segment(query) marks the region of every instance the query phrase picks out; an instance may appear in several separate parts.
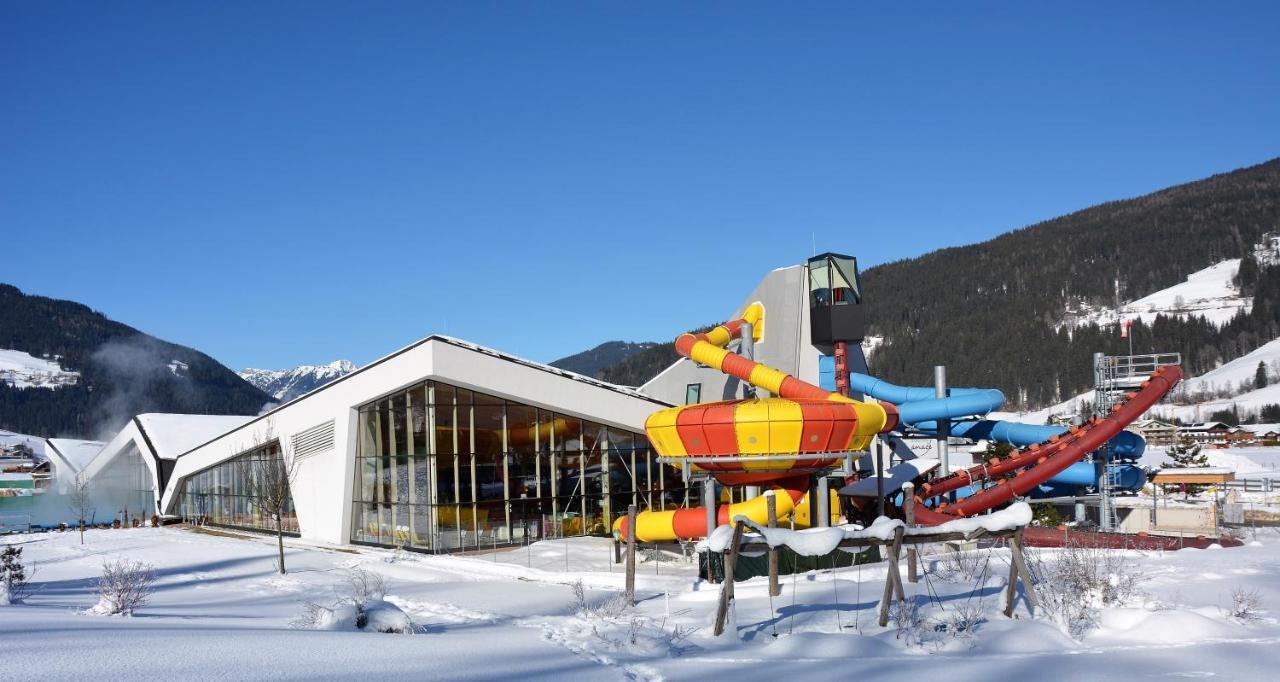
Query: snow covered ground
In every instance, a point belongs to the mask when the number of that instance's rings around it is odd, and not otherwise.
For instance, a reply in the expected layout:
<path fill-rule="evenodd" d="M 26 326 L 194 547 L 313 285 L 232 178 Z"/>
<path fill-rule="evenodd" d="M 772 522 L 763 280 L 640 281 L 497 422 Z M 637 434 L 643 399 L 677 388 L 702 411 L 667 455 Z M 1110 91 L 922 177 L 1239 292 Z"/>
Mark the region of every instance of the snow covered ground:
<path fill-rule="evenodd" d="M 56 359 L 37 358 L 25 352 L 16 350 L 0 349 L 0 380 L 16 388 L 42 387 L 53 388 L 77 383 L 80 376 L 78 372 L 64 370 Z"/>
<path fill-rule="evenodd" d="M 1126 320 L 1140 319 L 1147 324 L 1152 323 L 1157 315 L 1162 314 L 1181 317 L 1200 316 L 1216 326 L 1222 326 L 1241 311 L 1248 312 L 1252 302 L 1250 298 L 1242 296 L 1232 281 L 1239 269 L 1241 259 L 1228 259 L 1189 275 L 1186 281 L 1125 304 L 1118 309 L 1106 308 L 1092 308 L 1086 305 L 1077 310 L 1068 310 L 1063 322 L 1073 327 L 1089 323 L 1104 325 Z"/>
<path fill-rule="evenodd" d="M 505 679 L 672 679 L 885 676 L 919 672 L 952 679 L 1132 679 L 1204 677 L 1250 680 L 1272 679 L 1280 658 L 1280 626 L 1269 610 L 1280 606 L 1280 535 L 1264 533 L 1245 548 L 1123 555 L 1130 572 L 1142 575 L 1137 592 L 1123 604 L 1100 609 L 1094 628 L 1077 641 L 1046 617 L 1006 619 L 999 612 L 1008 554 L 1002 550 L 981 550 L 963 561 L 929 560 L 926 577 L 905 592 L 919 608 L 915 626 L 878 628 L 873 621 L 886 570 L 881 563 L 783 577 L 781 596 L 770 599 L 764 578 L 737 584 L 736 636 L 715 639 L 709 634 L 719 590 L 696 579 L 694 567 L 672 556 L 639 564 L 637 607 L 625 609 L 615 600 L 624 580 L 606 539 L 549 540 L 529 547 L 472 557 L 401 554 L 389 550 L 325 548 L 289 541 L 286 577 L 273 573 L 274 540 L 255 536 L 215 536 L 172 528 L 88 531 L 83 547 L 74 533 L 8 536 L 0 542 L 20 545 L 35 572 L 35 592 L 23 604 L 0 607 L 0 653 L 5 679 L 330 679 L 394 675 L 415 679 L 484 680 Z M 415 636 L 293 629 L 290 624 L 306 603 L 335 601 L 350 568 L 362 567 L 385 577 L 388 600 L 404 609 L 420 627 Z M 80 615 L 96 602 L 91 583 L 105 561 L 119 556 L 153 563 L 159 576 L 154 599 L 131 618 Z M 1225 613 L 1235 589 L 1256 590 L 1263 612 L 1242 620 Z M 956 631 L 957 614 L 973 612 L 974 627 Z M 572 585 L 580 579 L 585 587 L 585 613 Z"/>

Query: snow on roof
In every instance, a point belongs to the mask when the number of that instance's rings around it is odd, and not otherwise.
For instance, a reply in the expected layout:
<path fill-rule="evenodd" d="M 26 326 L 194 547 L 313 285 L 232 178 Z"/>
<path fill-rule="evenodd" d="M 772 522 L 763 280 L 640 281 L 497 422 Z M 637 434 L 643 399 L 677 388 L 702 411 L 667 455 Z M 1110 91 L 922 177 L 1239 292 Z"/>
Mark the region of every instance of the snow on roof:
<path fill-rule="evenodd" d="M 201 444 L 251 421 L 254 417 L 234 415 L 205 415 L 150 413 L 136 416 L 146 437 L 153 446 L 157 456 L 166 459 L 173 459 Z"/>
<path fill-rule="evenodd" d="M 1241 429 L 1257 434 L 1263 434 L 1273 432 L 1280 432 L 1280 424 L 1274 423 L 1266 423 L 1262 424 L 1244 424 L 1240 425 Z"/>
<path fill-rule="evenodd" d="M 1234 474 L 1238 472 L 1235 469 L 1227 467 L 1166 467 L 1156 471 L 1156 475 L 1170 476 L 1171 475 L 1215 475 Z"/>
<path fill-rule="evenodd" d="M 46 450 L 46 454 L 61 460 L 72 467 L 76 473 L 82 471 L 102 449 L 104 443 L 100 441 L 94 441 L 56 438 L 58 439 L 45 439 L 49 447 Z"/>
<path fill-rule="evenodd" d="M 1206 431 L 1216 429 L 1231 429 L 1227 424 L 1220 422 L 1205 422 L 1203 423 L 1187 424 L 1180 427 L 1180 431 Z"/>

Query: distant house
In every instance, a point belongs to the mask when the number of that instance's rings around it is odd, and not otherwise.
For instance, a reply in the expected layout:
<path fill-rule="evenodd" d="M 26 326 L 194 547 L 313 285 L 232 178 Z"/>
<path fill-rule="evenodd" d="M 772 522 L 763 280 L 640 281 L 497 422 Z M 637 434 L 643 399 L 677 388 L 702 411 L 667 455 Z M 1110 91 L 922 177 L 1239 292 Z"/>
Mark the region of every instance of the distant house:
<path fill-rule="evenodd" d="M 1241 425 L 1241 428 L 1248 431 L 1253 434 L 1255 442 L 1259 444 L 1274 444 L 1280 441 L 1280 425 L 1274 424 L 1257 424 L 1255 425 Z"/>
<path fill-rule="evenodd" d="M 1184 425 L 1178 429 L 1178 437 L 1185 437 L 1200 445 L 1218 445 L 1225 446 L 1228 441 L 1228 436 L 1234 427 L 1221 422 L 1207 422 Z"/>
<path fill-rule="evenodd" d="M 1126 429 L 1139 435 L 1150 445 L 1167 446 L 1175 444 L 1178 438 L 1178 426 L 1154 419 L 1146 419 L 1134 422 Z"/>
<path fill-rule="evenodd" d="M 1223 448 L 1233 446 L 1245 446 L 1255 444 L 1258 440 L 1257 436 L 1249 429 L 1237 426 L 1231 426 L 1221 422 L 1208 422 L 1204 423 L 1185 425 L 1178 430 L 1179 437 L 1186 437 L 1198 444 Z"/>

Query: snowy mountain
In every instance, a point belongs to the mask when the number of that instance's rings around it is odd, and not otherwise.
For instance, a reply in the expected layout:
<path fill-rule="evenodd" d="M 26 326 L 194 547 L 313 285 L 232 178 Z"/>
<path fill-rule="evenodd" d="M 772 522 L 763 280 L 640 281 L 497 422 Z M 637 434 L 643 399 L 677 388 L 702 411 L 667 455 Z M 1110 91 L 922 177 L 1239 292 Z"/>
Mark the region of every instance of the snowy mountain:
<path fill-rule="evenodd" d="M 241 377 L 282 403 L 292 400 L 355 371 L 357 367 L 348 360 L 339 360 L 323 365 L 302 365 L 288 370 L 274 370 L 247 368 L 238 373 Z"/>
<path fill-rule="evenodd" d="M 0 283 L 0 428 L 40 436 L 92 437 L 117 431 L 125 421 L 138 414 L 152 412 L 255 415 L 271 398 L 204 353 L 155 338 L 77 302 L 27 294 L 13 286 Z"/>
<path fill-rule="evenodd" d="M 16 388 L 40 387 L 45 388 L 57 388 L 76 384 L 81 376 L 78 372 L 66 370 L 60 365 L 56 356 L 52 359 L 35 357 L 24 351 L 0 349 L 0 381 Z"/>

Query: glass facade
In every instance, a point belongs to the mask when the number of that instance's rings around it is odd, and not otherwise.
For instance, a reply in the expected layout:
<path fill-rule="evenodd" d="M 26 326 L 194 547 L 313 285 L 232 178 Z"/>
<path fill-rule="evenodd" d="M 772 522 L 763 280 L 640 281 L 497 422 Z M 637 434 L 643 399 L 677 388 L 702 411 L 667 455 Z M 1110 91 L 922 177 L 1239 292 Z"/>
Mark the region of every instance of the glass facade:
<path fill-rule="evenodd" d="M 273 442 L 187 477 L 178 500 L 178 514 L 190 522 L 275 532 L 274 520 L 253 495 L 249 479 L 258 470 L 254 462 L 282 456 L 279 442 Z M 294 534 L 299 532 L 296 513 L 291 498 L 283 514 L 282 525 L 284 532 Z"/>
<path fill-rule="evenodd" d="M 634 503 L 643 509 L 670 509 L 687 503 L 687 492 L 679 470 L 658 464 L 645 436 L 438 382 L 424 382 L 360 408 L 354 483 L 351 536 L 353 542 L 445 551 L 509 544 L 565 535 L 608 534 L 614 517 Z"/>

